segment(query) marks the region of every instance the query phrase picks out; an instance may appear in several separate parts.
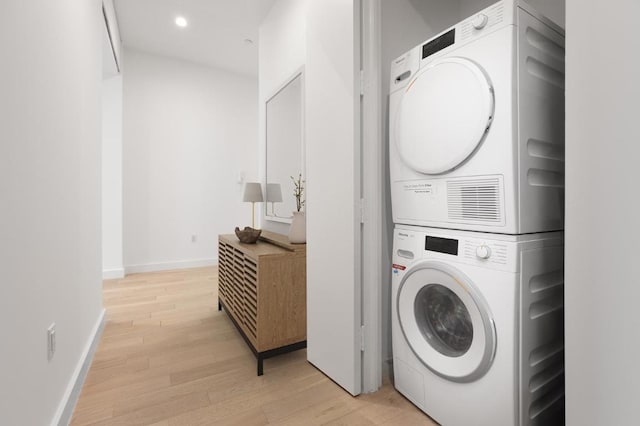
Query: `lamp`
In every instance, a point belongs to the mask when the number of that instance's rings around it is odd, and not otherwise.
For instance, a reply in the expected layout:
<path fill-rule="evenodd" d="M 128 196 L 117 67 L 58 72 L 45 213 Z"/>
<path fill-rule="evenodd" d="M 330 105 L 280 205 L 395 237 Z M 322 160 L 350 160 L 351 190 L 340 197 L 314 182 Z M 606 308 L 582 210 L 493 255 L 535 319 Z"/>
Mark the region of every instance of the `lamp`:
<path fill-rule="evenodd" d="M 252 182 L 247 182 L 245 185 L 243 199 L 244 202 L 252 202 L 252 227 L 255 228 L 255 202 L 263 202 L 263 197 L 262 188 L 260 183 Z"/>
<path fill-rule="evenodd" d="M 267 183 L 266 188 L 266 201 L 272 204 L 272 215 L 278 217 L 275 213 L 274 204 L 276 202 L 282 202 L 283 200 L 282 196 L 281 185 L 276 183 Z"/>

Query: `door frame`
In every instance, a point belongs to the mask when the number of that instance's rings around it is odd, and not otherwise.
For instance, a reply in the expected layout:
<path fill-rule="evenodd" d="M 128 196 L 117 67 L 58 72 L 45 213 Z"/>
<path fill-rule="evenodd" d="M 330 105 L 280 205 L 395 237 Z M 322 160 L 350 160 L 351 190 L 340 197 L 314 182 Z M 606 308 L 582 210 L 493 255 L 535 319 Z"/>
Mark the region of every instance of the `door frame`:
<path fill-rule="evenodd" d="M 383 218 L 381 189 L 384 188 L 382 152 L 383 147 L 381 103 L 381 0 L 360 0 L 360 22 L 355 34 L 360 34 L 360 126 L 361 196 L 360 200 L 361 218 L 361 281 L 362 285 L 361 298 L 362 325 L 361 329 L 362 349 L 362 392 L 367 393 L 375 392 L 381 387 L 383 374 L 382 335 L 384 328 L 382 322 L 382 300 L 384 259 L 382 259 L 382 228 L 385 224 Z"/>

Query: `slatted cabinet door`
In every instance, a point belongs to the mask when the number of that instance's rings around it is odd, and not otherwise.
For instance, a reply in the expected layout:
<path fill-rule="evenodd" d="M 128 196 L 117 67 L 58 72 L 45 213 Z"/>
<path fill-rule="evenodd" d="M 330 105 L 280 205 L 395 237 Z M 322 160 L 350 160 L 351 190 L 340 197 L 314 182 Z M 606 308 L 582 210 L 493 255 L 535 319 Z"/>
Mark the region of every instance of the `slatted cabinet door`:
<path fill-rule="evenodd" d="M 229 288 L 231 284 L 232 276 L 232 271 L 230 267 L 232 263 L 231 257 L 233 248 L 221 241 L 219 243 L 219 290 L 219 297 L 225 300 L 231 310 L 231 303 L 229 303 L 231 298 Z"/>
<path fill-rule="evenodd" d="M 243 252 L 234 247 L 233 254 L 233 270 L 232 291 L 233 303 L 232 301 L 233 308 L 237 321 L 242 324 L 244 323 L 244 299 L 243 295 L 244 289 L 244 257 Z"/>
<path fill-rule="evenodd" d="M 252 344 L 257 344 L 257 304 L 254 300 L 257 300 L 257 269 L 256 262 L 245 257 L 245 253 L 232 245 L 221 240 L 219 240 L 219 297 L 226 309 L 234 318 Z"/>
<path fill-rule="evenodd" d="M 258 267 L 257 262 L 247 257 L 244 257 L 244 308 L 245 312 L 244 323 L 253 339 L 257 339 L 257 327 L 259 315 L 258 308 Z"/>

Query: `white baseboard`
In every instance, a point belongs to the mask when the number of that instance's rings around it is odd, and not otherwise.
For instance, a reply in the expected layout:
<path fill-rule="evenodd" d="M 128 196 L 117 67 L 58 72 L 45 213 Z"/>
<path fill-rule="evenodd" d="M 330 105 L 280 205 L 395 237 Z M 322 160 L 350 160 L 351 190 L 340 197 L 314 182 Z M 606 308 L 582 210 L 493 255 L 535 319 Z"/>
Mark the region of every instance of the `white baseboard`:
<path fill-rule="evenodd" d="M 125 266 L 125 274 L 163 271 L 170 270 L 214 266 L 218 264 L 218 258 L 210 258 L 208 259 L 184 260 L 185 261 L 168 262 L 148 264 L 130 265 Z"/>
<path fill-rule="evenodd" d="M 124 268 L 116 268 L 118 269 L 103 270 L 102 274 L 102 278 L 103 280 L 112 279 L 119 279 L 124 278 L 125 274 L 125 272 Z"/>
<path fill-rule="evenodd" d="M 85 347 L 79 362 L 76 367 L 60 405 L 51 424 L 53 426 L 65 426 L 69 425 L 71 419 L 90 366 L 104 328 L 105 322 L 105 309 L 103 309 L 100 314 L 91 334 L 90 338 Z"/>

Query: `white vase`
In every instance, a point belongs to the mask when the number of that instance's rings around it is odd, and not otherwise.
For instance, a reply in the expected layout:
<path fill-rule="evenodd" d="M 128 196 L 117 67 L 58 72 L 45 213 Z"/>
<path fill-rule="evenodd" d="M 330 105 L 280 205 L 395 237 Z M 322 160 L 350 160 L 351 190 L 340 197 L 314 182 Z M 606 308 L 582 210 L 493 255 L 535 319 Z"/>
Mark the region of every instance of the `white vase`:
<path fill-rule="evenodd" d="M 288 238 L 290 243 L 295 244 L 299 244 L 306 243 L 306 224 L 305 213 L 303 212 L 293 211 L 293 218 L 289 230 Z"/>

